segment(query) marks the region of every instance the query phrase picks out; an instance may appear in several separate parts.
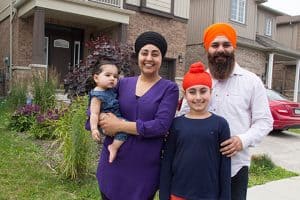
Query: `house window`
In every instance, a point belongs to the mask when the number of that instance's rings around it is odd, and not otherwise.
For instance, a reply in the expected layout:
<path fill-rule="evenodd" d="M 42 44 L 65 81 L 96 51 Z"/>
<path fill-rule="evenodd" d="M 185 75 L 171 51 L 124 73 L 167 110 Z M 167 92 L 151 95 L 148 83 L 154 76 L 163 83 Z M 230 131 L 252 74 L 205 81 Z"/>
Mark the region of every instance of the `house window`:
<path fill-rule="evenodd" d="M 272 19 L 270 18 L 266 18 L 265 31 L 265 35 L 268 36 L 272 36 Z"/>
<path fill-rule="evenodd" d="M 245 24 L 246 10 L 246 0 L 231 0 L 231 20 L 241 23 Z"/>

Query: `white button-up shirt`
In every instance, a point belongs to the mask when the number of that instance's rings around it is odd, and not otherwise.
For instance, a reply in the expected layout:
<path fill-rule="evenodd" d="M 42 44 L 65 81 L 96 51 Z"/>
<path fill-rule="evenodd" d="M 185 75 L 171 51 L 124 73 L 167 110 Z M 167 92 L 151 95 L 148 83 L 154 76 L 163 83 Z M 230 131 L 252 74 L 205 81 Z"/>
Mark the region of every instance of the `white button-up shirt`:
<path fill-rule="evenodd" d="M 212 93 L 212 97 L 209 109 L 212 112 L 225 118 L 229 124 L 231 136 L 237 136 L 241 139 L 243 146 L 243 150 L 238 152 L 231 160 L 232 164 L 231 173 L 232 176 L 236 175 L 239 170 L 244 166 L 250 166 L 250 159 L 251 159 L 248 147 L 254 146 L 257 144 L 272 130 L 273 120 L 269 107 L 268 101 L 265 88 L 259 77 L 253 73 L 242 68 L 236 63 L 233 72 L 228 79 L 221 81 L 213 80 Z M 179 115 L 186 113 L 189 109 L 187 102 L 184 100 L 182 108 L 178 114 Z"/>

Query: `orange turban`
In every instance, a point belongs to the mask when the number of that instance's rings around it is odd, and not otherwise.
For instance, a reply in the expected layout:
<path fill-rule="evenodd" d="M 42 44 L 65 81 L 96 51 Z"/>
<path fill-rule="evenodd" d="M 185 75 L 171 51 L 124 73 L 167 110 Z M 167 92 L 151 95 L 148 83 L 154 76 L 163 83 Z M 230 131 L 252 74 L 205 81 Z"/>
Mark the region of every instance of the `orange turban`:
<path fill-rule="evenodd" d="M 236 48 L 237 37 L 235 29 L 230 25 L 226 23 L 215 23 L 206 28 L 206 29 L 204 32 L 203 40 L 205 49 L 208 50 L 209 47 L 212 41 L 218 36 L 224 36 L 228 38 L 234 48 Z"/>
<path fill-rule="evenodd" d="M 210 89 L 212 86 L 212 79 L 209 73 L 206 72 L 204 64 L 200 62 L 196 62 L 191 65 L 189 71 L 184 75 L 183 80 L 182 86 L 184 90 L 195 85 L 205 85 L 209 87 Z"/>

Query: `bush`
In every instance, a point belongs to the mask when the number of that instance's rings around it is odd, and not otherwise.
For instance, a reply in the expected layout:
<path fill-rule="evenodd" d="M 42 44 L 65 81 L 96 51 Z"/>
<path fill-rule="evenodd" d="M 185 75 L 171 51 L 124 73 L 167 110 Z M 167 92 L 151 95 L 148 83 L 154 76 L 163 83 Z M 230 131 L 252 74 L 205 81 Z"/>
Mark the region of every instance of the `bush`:
<path fill-rule="evenodd" d="M 68 92 L 70 97 L 75 97 L 79 95 L 81 96 L 87 94 L 87 91 L 85 87 L 87 79 L 91 76 L 92 70 L 96 63 L 102 60 L 108 60 L 117 65 L 120 69 L 122 75 L 126 76 L 130 76 L 134 75 L 134 71 L 137 66 L 135 55 L 132 46 L 125 44 L 121 44 L 113 41 L 106 36 L 102 35 L 93 40 L 87 42 L 86 46 L 90 53 L 87 57 L 85 63 L 81 63 L 79 67 L 75 67 L 69 71 L 64 80 L 64 85 L 66 92 Z"/>
<path fill-rule="evenodd" d="M 11 119 L 9 124 L 9 128 L 14 131 L 21 132 L 28 131 L 33 125 L 36 121 L 36 117 L 40 112 L 40 107 L 37 105 L 26 105 L 22 107 L 21 107 L 16 111 L 12 114 Z"/>
<path fill-rule="evenodd" d="M 60 111 L 57 109 L 53 109 L 55 110 L 49 110 L 45 113 L 39 114 L 36 116 L 36 123 L 33 124 L 29 131 L 31 135 L 38 139 L 52 139 L 56 138 L 55 134 L 54 133 L 56 125 L 57 120 L 62 116 L 66 110 Z"/>
<path fill-rule="evenodd" d="M 83 97 L 79 97 L 74 100 L 70 106 L 68 110 L 56 123 L 57 127 L 55 130 L 55 133 L 58 137 L 60 142 L 60 149 L 63 154 L 63 159 L 60 165 L 60 170 L 59 170 L 64 177 L 72 179 L 75 179 L 86 174 L 89 166 L 89 159 L 91 159 L 90 153 L 91 151 L 92 141 L 89 133 L 85 130 L 84 126 L 86 119 L 86 108 L 87 96 Z"/>

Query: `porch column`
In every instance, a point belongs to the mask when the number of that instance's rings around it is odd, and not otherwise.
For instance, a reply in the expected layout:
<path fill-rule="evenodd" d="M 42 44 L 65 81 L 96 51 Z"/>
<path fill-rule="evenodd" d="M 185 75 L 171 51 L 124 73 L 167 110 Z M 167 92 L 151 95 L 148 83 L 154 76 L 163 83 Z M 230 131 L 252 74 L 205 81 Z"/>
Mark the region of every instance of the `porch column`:
<path fill-rule="evenodd" d="M 294 93 L 294 96 L 293 101 L 296 102 L 297 102 L 298 98 L 299 82 L 299 74 L 300 64 L 300 60 L 297 60 L 296 70 L 295 77 Z"/>
<path fill-rule="evenodd" d="M 32 64 L 45 64 L 44 40 L 45 34 L 45 13 L 44 9 L 39 8 L 35 8 L 34 15 L 33 34 L 32 60 Z"/>
<path fill-rule="evenodd" d="M 119 41 L 123 43 L 126 43 L 128 38 L 127 35 L 128 25 L 126 24 L 121 24 L 123 23 L 119 24 L 119 27 L 118 34 L 119 32 L 118 37 Z"/>
<path fill-rule="evenodd" d="M 273 67 L 274 53 L 270 53 L 272 54 L 269 54 L 268 66 L 267 77 L 267 88 L 271 89 L 272 87 L 272 81 Z"/>

